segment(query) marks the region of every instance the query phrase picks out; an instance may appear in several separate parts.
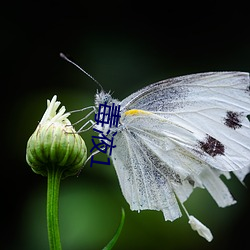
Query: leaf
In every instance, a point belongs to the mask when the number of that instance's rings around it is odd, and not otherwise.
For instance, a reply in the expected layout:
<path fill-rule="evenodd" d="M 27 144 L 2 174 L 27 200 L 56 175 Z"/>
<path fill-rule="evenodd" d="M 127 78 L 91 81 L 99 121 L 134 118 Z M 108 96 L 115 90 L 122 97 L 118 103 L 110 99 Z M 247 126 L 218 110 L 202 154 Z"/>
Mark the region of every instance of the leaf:
<path fill-rule="evenodd" d="M 123 227 L 125 219 L 125 212 L 123 208 L 122 209 L 122 216 L 119 227 L 118 228 L 115 234 L 108 244 L 102 249 L 104 250 L 111 250 L 115 244 L 118 239 Z"/>

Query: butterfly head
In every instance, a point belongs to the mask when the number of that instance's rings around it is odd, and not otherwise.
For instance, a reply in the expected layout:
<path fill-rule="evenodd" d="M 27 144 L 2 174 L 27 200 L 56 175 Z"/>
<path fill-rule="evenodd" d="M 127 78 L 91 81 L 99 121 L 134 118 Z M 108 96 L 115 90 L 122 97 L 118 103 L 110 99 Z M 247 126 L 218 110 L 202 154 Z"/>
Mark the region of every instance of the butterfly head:
<path fill-rule="evenodd" d="M 109 114 L 106 112 L 113 112 L 111 111 L 111 107 L 113 107 L 119 105 L 119 101 L 115 99 L 113 99 L 110 93 L 111 92 L 106 92 L 103 90 L 99 91 L 97 90 L 95 97 L 96 116 L 98 120 L 99 121 L 101 121 L 95 125 L 95 128 L 99 130 L 104 132 L 106 134 L 110 132 L 108 131 L 111 131 L 110 135 L 117 130 L 117 127 L 111 127 L 111 125 L 105 121 L 105 122 L 103 121 L 107 118 L 103 119 Z M 113 113 L 110 115 L 114 115 Z"/>
<path fill-rule="evenodd" d="M 95 96 L 95 105 L 98 110 L 100 104 L 102 104 L 106 103 L 108 105 L 112 105 L 113 102 L 116 106 L 119 102 L 119 101 L 113 98 L 112 97 L 109 90 L 109 92 L 106 92 L 102 90 L 99 93 L 98 89 L 97 92 Z"/>

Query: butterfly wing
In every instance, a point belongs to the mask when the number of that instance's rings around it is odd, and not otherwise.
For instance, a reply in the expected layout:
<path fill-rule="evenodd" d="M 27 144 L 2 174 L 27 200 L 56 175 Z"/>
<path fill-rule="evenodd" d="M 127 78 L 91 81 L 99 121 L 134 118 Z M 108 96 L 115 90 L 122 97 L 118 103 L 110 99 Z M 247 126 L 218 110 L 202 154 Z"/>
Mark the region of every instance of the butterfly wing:
<path fill-rule="evenodd" d="M 125 128 L 118 134 L 115 140 L 116 148 L 112 153 L 112 159 L 116 170 L 123 194 L 129 204 L 132 210 L 142 210 L 147 209 L 163 211 L 164 216 L 166 220 L 173 220 L 181 216 L 181 214 L 176 197 L 182 202 L 187 199 L 195 187 L 206 188 L 213 197 L 219 206 L 223 207 L 234 203 L 233 198 L 225 185 L 219 177 L 220 173 L 216 170 L 211 168 L 207 163 L 202 161 L 195 155 L 191 153 L 189 149 L 193 147 L 193 142 L 196 138 L 192 132 L 168 122 L 166 119 L 154 114 L 142 114 L 134 116 L 127 115 L 123 120 Z M 180 136 L 182 143 L 176 142 L 174 132 Z M 186 147 L 181 146 L 185 142 Z"/>
<path fill-rule="evenodd" d="M 136 92 L 122 101 L 121 105 L 123 113 L 120 121 L 123 128 L 116 136 L 115 142 L 117 147 L 112 153 L 112 158 L 124 196 L 130 205 L 132 210 L 140 210 L 147 209 L 162 210 L 166 220 L 174 220 L 181 215 L 175 196 L 182 202 L 186 201 L 195 186 L 203 187 L 208 190 L 219 206 L 223 207 L 235 203 L 225 184 L 220 180 L 221 171 L 233 171 L 241 181 L 249 171 L 250 165 L 249 157 L 250 153 L 250 124 L 246 117 L 250 112 L 249 79 L 247 73 L 233 72 L 220 72 L 191 75 L 172 79 L 156 83 Z"/>
<path fill-rule="evenodd" d="M 146 209 L 156 210 L 160 210 L 164 211 L 165 217 L 172 221 L 181 215 L 173 190 L 168 182 L 168 178 L 162 178 L 161 182 L 159 176 L 157 180 L 156 168 L 152 164 L 152 162 L 146 152 L 142 148 L 138 146 L 138 141 L 125 132 L 118 135 L 120 137 L 117 141 L 117 150 L 114 150 L 112 154 L 112 158 L 123 194 L 130 206 L 131 210 L 136 210 L 138 211 Z"/>
<path fill-rule="evenodd" d="M 250 124 L 247 116 L 250 112 L 250 94 L 249 77 L 247 73 L 237 72 L 220 72 L 216 73 L 209 73 L 197 74 L 174 78 L 153 84 L 133 94 L 124 100 L 121 104 L 125 111 L 133 109 L 140 110 L 146 110 L 165 118 L 170 122 L 192 132 L 195 135 L 196 153 L 200 154 L 201 159 L 217 169 L 225 171 L 231 171 L 238 170 L 249 167 L 250 163 L 249 159 L 250 141 Z M 176 132 L 176 140 L 180 137 Z"/>

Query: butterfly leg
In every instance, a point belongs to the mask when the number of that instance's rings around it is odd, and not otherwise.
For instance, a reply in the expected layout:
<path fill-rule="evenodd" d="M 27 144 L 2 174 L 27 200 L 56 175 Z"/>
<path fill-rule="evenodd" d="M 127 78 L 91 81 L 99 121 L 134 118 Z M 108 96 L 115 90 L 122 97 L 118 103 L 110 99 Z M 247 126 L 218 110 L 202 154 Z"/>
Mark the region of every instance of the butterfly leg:
<path fill-rule="evenodd" d="M 97 123 L 93 122 L 95 121 L 89 120 L 81 126 L 78 130 L 77 133 L 80 133 L 85 132 L 91 129 L 92 127 L 93 129 L 93 126 Z M 86 128 L 85 128 L 88 124 L 92 124 Z M 81 121 L 83 120 L 85 119 L 81 119 Z M 76 122 L 79 123 L 79 122 L 80 121 Z"/>
<path fill-rule="evenodd" d="M 87 114 L 82 118 L 73 124 L 72 125 L 74 126 L 80 123 L 85 120 L 89 117 L 94 113 L 95 113 L 96 109 L 94 106 L 90 106 L 90 107 L 83 108 L 78 110 L 71 111 L 70 113 L 82 112 L 86 110 L 89 110 L 90 108 L 90 112 Z M 93 127 L 95 123 L 94 121 L 90 120 L 89 120 L 85 123 L 78 129 L 77 133 L 79 133 L 87 131 Z M 85 128 L 88 124 L 92 124 L 89 127 Z"/>

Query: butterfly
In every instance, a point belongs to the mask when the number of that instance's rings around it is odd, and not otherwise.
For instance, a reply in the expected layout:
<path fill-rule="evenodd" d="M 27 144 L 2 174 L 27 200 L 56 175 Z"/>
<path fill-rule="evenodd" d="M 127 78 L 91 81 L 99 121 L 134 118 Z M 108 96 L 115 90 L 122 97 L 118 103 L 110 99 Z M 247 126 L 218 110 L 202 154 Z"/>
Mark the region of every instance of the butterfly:
<path fill-rule="evenodd" d="M 195 188 L 203 188 L 208 191 L 219 207 L 226 207 L 236 202 L 225 184 L 220 177 L 224 175 L 228 180 L 233 173 L 242 183 L 245 177 L 250 171 L 250 87 L 249 74 L 245 72 L 212 72 L 192 74 L 168 79 L 154 83 L 137 91 L 121 101 L 113 98 L 109 92 L 105 92 L 100 84 L 89 74 L 61 53 L 61 57 L 75 66 L 95 81 L 102 89 L 95 94 L 95 108 L 80 121 L 86 120 L 92 112 L 101 113 L 98 107 L 118 105 L 121 113 L 118 126 L 112 128 L 106 124 L 101 125 L 90 120 L 80 128 L 79 132 L 85 131 L 84 127 L 90 122 L 96 131 L 113 137 L 116 145 L 112 152 L 111 157 L 118 177 L 122 192 L 131 209 L 139 211 L 148 209 L 162 211 L 166 221 L 173 221 L 182 216 L 180 204 L 188 217 L 191 228 L 207 240 L 211 241 L 213 237 L 209 229 L 193 216 L 189 214 L 183 203 L 187 200 Z M 92 107 L 79 110 L 81 111 Z"/>
<path fill-rule="evenodd" d="M 250 123 L 248 117 L 250 110 L 250 91 L 249 74 L 242 72 L 207 72 L 172 78 L 154 83 L 139 90 L 121 101 L 112 98 L 111 94 L 103 91 L 97 92 L 95 99 L 96 109 L 103 103 L 120 105 L 121 116 L 117 127 L 111 128 L 112 133 L 116 133 L 114 139 L 116 147 L 112 152 L 111 157 L 118 177 L 122 192 L 131 209 L 138 211 L 148 209 L 162 211 L 165 219 L 173 221 L 182 215 L 178 204 L 182 205 L 190 220 L 191 227 L 208 240 L 212 240 L 212 235 L 208 228 L 193 217 L 189 215 L 183 204 L 196 187 L 205 188 L 221 208 L 236 203 L 220 176 L 224 175 L 229 179 L 232 172 L 241 182 L 250 171 Z M 106 133 L 109 127 L 95 125 L 100 130 Z"/>

